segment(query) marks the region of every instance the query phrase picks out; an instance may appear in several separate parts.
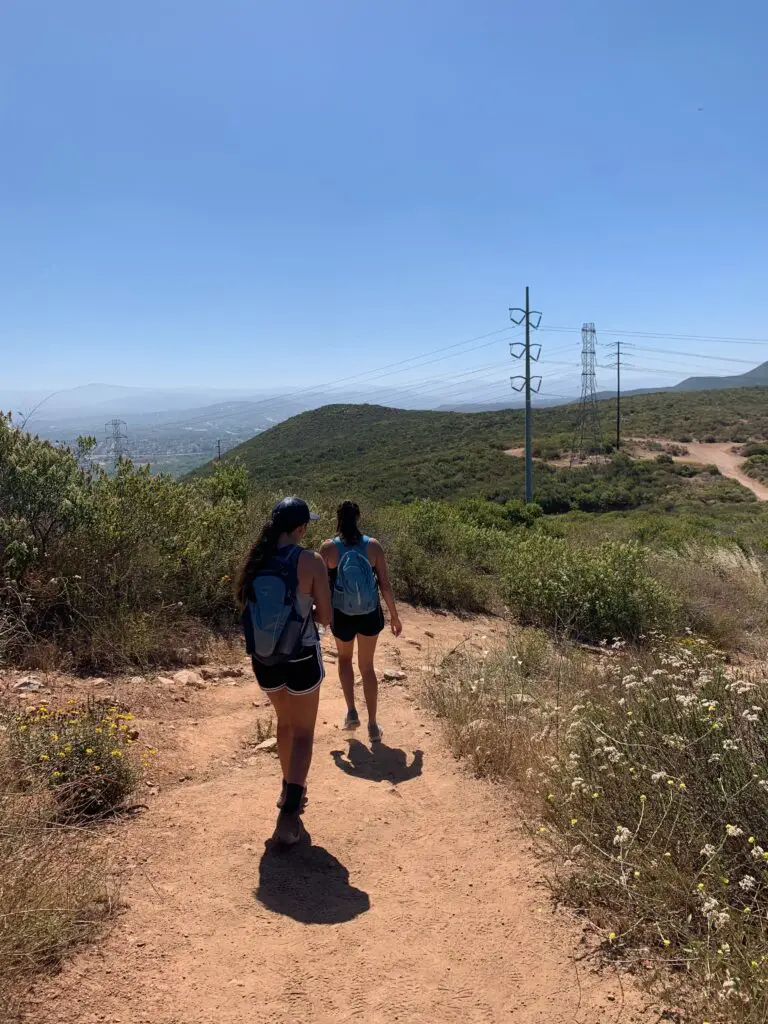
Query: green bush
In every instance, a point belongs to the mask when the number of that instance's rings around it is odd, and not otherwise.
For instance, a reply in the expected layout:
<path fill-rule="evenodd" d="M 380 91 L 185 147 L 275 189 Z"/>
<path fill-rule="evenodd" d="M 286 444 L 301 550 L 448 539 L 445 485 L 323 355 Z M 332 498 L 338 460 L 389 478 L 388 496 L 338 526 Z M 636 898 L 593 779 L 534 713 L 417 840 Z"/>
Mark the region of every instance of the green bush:
<path fill-rule="evenodd" d="M 588 641 L 599 642 L 617 637 L 636 638 L 655 628 L 670 626 L 676 619 L 678 610 L 675 602 L 653 578 L 648 568 L 646 552 L 634 543 L 606 543 L 590 549 L 578 548 L 554 537 L 534 536 L 510 545 L 504 564 L 502 591 L 505 600 L 522 622 L 556 629 Z"/>

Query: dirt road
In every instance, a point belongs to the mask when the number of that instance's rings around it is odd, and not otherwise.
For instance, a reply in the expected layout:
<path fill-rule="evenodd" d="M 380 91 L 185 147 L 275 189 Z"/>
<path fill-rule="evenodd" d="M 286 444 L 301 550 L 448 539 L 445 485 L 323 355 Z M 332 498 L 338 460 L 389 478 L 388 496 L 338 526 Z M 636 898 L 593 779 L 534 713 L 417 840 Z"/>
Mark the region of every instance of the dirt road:
<path fill-rule="evenodd" d="M 675 461 L 716 465 L 723 476 L 727 477 L 736 481 L 753 492 L 762 501 L 768 501 L 768 487 L 744 473 L 740 467 L 744 460 L 741 456 L 734 454 L 732 450 L 734 444 L 730 443 L 689 443 L 684 446 L 688 449 L 688 455 L 681 457 Z"/>
<path fill-rule="evenodd" d="M 381 665 L 404 669 L 409 677 L 402 685 L 383 684 L 381 720 L 385 728 L 384 744 L 374 752 L 339 730 L 344 711 L 334 663 L 329 658 L 305 820 L 313 842 L 282 854 L 264 843 L 274 823 L 279 773 L 275 757 L 251 747 L 257 717 L 266 719 L 269 712 L 250 676 L 179 695 L 160 720 L 141 724 L 161 747 L 160 787 L 142 818 L 114 827 L 108 841 L 123 872 L 125 909 L 100 943 L 76 955 L 58 977 L 38 986 L 28 1019 L 36 1024 L 291 1024 L 295 1021 L 430 1024 L 510 1022 L 517 1024 L 654 1024 L 659 1019 L 625 977 L 595 971 L 581 926 L 564 911 L 554 912 L 529 842 L 502 796 L 487 784 L 468 778 L 443 745 L 439 728 L 419 705 L 416 680 L 432 649 L 453 646 L 464 638 L 479 650 L 501 639 L 499 624 L 478 618 L 471 623 L 405 609 L 405 638 L 384 640 Z"/>

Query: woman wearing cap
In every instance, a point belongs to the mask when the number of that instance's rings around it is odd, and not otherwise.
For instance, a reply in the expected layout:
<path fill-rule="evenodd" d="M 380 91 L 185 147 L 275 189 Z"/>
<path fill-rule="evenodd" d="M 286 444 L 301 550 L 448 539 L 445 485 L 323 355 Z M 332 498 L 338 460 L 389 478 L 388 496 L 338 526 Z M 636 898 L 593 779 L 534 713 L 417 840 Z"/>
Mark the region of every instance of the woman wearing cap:
<path fill-rule="evenodd" d="M 396 638 L 401 634 L 402 628 L 389 578 L 386 557 L 379 541 L 362 534 L 359 528 L 360 508 L 354 501 L 345 501 L 337 508 L 337 537 L 322 543 L 320 553 L 327 567 L 334 593 L 332 631 L 337 645 L 339 677 L 347 706 L 344 728 L 353 731 L 361 725 L 355 702 L 353 659 L 356 638 L 358 666 L 361 674 L 368 719 L 368 735 L 372 744 L 382 740 L 383 731 L 377 722 L 378 682 L 374 665 L 374 659 L 378 638 L 385 625 L 378 590 L 388 607 L 391 631 Z M 337 599 L 339 566 L 351 552 L 361 556 L 372 587 L 371 611 L 360 614 L 348 614 L 338 608 Z"/>
<path fill-rule="evenodd" d="M 306 782 L 311 762 L 320 686 L 325 676 L 316 623 L 325 626 L 331 622 L 331 603 L 326 568 L 320 556 L 300 546 L 310 521 L 318 518 L 299 497 L 287 497 L 277 504 L 250 552 L 238 578 L 237 597 L 242 610 L 252 597 L 254 582 L 260 574 L 292 574 L 295 584 L 295 607 L 302 621 L 299 648 L 291 657 L 276 664 L 265 664 L 253 657 L 252 662 L 257 681 L 275 708 L 277 720 L 277 744 L 283 779 L 282 789 L 278 805 L 280 809 L 274 839 L 285 844 L 297 843 L 303 834 L 300 815 L 306 802 Z"/>

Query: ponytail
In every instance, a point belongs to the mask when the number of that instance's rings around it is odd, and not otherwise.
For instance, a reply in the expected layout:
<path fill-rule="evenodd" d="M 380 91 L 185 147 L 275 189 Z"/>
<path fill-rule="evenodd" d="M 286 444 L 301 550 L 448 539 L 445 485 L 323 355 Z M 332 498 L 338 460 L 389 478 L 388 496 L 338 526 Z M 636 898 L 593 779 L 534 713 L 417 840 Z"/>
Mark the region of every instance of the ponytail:
<path fill-rule="evenodd" d="M 238 577 L 236 585 L 236 599 L 241 610 L 245 608 L 249 598 L 252 583 L 255 577 L 265 566 L 277 549 L 277 542 L 282 531 L 274 520 L 270 520 L 263 527 L 257 540 L 251 549 Z"/>
<path fill-rule="evenodd" d="M 347 546 L 354 546 L 358 544 L 362 538 L 358 525 L 358 521 L 360 516 L 360 508 L 355 502 L 348 500 L 338 506 L 337 513 L 337 531 L 338 535 L 344 542 Z"/>

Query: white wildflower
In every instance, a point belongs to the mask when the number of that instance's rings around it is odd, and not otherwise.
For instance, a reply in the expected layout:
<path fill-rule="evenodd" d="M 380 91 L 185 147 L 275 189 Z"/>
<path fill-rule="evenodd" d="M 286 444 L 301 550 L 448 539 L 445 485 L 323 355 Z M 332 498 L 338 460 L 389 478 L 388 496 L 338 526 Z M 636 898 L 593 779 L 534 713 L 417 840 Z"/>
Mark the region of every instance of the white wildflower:
<path fill-rule="evenodd" d="M 743 830 L 740 827 L 728 824 L 726 826 L 726 832 L 729 837 L 733 838 L 737 838 L 743 836 L 744 834 Z"/>
<path fill-rule="evenodd" d="M 724 750 L 733 751 L 738 749 L 740 744 L 738 740 L 726 739 L 722 743 L 722 747 Z"/>
<path fill-rule="evenodd" d="M 632 838 L 632 833 L 625 827 L 621 826 L 617 826 L 617 831 L 613 841 L 613 844 L 620 847 L 626 845 Z"/>
<path fill-rule="evenodd" d="M 707 844 L 700 850 L 700 855 L 708 859 L 714 857 L 717 853 L 716 848 L 711 844 Z"/>
<path fill-rule="evenodd" d="M 651 781 L 655 783 L 658 782 L 665 781 L 668 777 L 667 773 L 663 770 L 659 770 L 661 771 L 656 772 L 651 775 Z"/>
<path fill-rule="evenodd" d="M 739 886 L 744 892 L 749 892 L 753 891 L 756 887 L 756 881 L 753 877 L 749 875 L 745 875 L 739 882 Z"/>
<path fill-rule="evenodd" d="M 768 789 L 768 780 L 760 780 L 757 784 L 760 788 L 764 790 Z"/>
<path fill-rule="evenodd" d="M 721 999 L 726 1000 L 735 995 L 737 990 L 736 981 L 729 976 L 723 983 L 721 988 L 720 997 Z"/>

